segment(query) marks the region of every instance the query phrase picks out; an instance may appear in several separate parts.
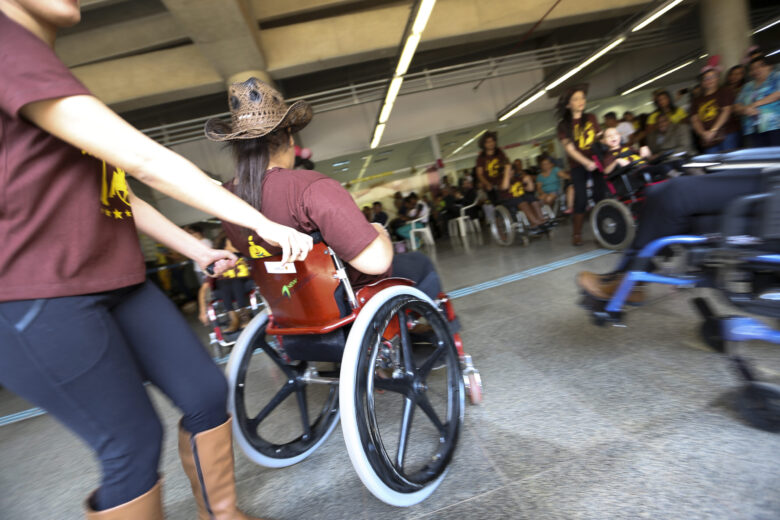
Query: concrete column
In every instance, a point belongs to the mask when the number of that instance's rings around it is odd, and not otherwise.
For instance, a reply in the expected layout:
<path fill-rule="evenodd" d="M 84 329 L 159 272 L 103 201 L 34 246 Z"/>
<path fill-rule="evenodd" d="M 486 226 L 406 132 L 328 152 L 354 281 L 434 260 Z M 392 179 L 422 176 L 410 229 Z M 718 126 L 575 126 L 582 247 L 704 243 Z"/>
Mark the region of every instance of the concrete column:
<path fill-rule="evenodd" d="M 748 0 L 701 0 L 699 5 L 700 11 L 701 25 L 705 51 L 711 55 L 721 55 L 720 63 L 724 71 L 740 62 L 751 43 L 751 30 L 749 22 Z"/>

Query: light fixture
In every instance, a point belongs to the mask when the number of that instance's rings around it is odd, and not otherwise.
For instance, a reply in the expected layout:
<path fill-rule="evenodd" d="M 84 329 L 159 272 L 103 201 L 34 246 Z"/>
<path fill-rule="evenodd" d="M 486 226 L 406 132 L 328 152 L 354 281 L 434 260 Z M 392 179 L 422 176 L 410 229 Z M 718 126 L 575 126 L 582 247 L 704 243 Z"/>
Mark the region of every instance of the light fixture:
<path fill-rule="evenodd" d="M 684 0 L 670 0 L 651 13 L 639 23 L 632 28 L 632 32 L 636 32 L 642 29 L 651 23 L 682 2 Z"/>
<path fill-rule="evenodd" d="M 549 91 L 555 88 L 568 79 L 622 43 L 625 39 L 625 37 L 621 36 L 598 51 L 582 63 L 545 87 L 545 90 Z"/>
<path fill-rule="evenodd" d="M 452 157 L 454 155 L 458 153 L 467 146 L 473 142 L 487 131 L 487 128 L 480 131 L 461 145 L 451 153 L 450 153 L 448 157 Z"/>
<path fill-rule="evenodd" d="M 694 63 L 697 60 L 691 59 L 684 63 L 662 73 L 629 89 L 621 93 L 621 97 L 622 96 L 629 94 L 662 78 Z"/>
<path fill-rule="evenodd" d="M 756 34 L 760 32 L 764 31 L 774 26 L 779 23 L 780 23 L 780 18 L 776 18 L 776 19 L 772 21 L 767 23 L 755 30 L 752 34 Z"/>
<path fill-rule="evenodd" d="M 535 101 L 544 95 L 547 92 L 543 89 L 537 92 L 532 96 L 519 104 L 514 108 L 500 117 L 498 121 L 504 121 Z"/>
<path fill-rule="evenodd" d="M 394 105 L 395 100 L 400 90 L 404 77 L 410 65 L 435 4 L 437 0 L 418 0 L 413 22 L 407 26 L 404 43 L 393 77 L 388 87 L 382 107 L 379 114 L 371 143 L 372 149 L 378 146 Z"/>
<path fill-rule="evenodd" d="M 381 123 L 376 126 L 370 146 L 371 150 L 372 149 L 376 148 L 381 140 L 383 134 L 385 129 L 386 123 Z"/>
<path fill-rule="evenodd" d="M 766 57 L 770 57 L 775 55 L 779 53 L 780 53 L 780 48 L 777 49 L 766 55 Z"/>

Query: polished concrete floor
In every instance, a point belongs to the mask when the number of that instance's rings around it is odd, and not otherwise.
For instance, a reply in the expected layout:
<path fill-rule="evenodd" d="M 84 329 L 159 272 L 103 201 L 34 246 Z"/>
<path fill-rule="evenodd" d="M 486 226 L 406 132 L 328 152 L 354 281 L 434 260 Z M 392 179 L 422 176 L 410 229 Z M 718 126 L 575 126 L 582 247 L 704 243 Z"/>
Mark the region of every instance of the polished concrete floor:
<path fill-rule="evenodd" d="M 459 450 L 444 483 L 427 501 L 407 509 L 392 508 L 378 501 L 363 486 L 351 466 L 339 428 L 315 455 L 293 467 L 275 470 L 258 467 L 237 452 L 237 474 L 240 503 L 250 513 L 272 519 L 395 519 L 399 518 L 466 519 L 780 519 L 780 436 L 750 428 L 733 410 L 732 397 L 740 382 L 721 356 L 708 350 L 697 335 L 698 320 L 688 301 L 692 293 L 653 286 L 649 303 L 628 313 L 626 328 L 596 328 L 577 304 L 574 276 L 580 269 L 605 270 L 614 264 L 616 255 L 606 255 L 459 298 L 454 302 L 463 326 L 463 339 L 483 377 L 486 398 L 481 406 L 468 406 Z M 82 499 L 97 485 L 98 474 L 91 452 L 47 415 L 0 427 L 0 520 L 79 519 Z M 455 290 L 581 254 L 596 246 L 570 247 L 567 228 L 562 226 L 551 240 L 537 239 L 528 246 L 497 247 L 490 243 L 440 243 L 434 256 L 447 290 Z M 151 390 L 167 431 L 162 470 L 165 476 L 165 506 L 169 519 L 193 519 L 195 514 L 187 483 L 179 466 L 175 449 L 177 413 L 157 391 Z M 770 379 L 780 375 L 780 350 L 757 343 L 744 349 Z M 0 417 L 29 408 L 23 401 L 0 389 Z"/>

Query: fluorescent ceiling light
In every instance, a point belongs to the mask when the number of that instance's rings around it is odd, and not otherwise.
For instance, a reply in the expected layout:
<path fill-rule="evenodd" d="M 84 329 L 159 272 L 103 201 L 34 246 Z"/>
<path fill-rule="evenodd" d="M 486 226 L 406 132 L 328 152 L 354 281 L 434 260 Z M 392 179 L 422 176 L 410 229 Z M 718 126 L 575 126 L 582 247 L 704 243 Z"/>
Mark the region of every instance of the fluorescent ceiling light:
<path fill-rule="evenodd" d="M 548 91 L 553 89 L 580 71 L 588 66 L 623 42 L 626 38 L 621 36 L 597 52 L 582 63 L 565 74 L 544 88 Z"/>
<path fill-rule="evenodd" d="M 626 95 L 635 91 L 658 80 L 659 79 L 688 66 L 696 61 L 692 59 L 684 63 L 652 78 L 623 92 L 620 96 Z"/>
<path fill-rule="evenodd" d="M 752 34 L 756 34 L 760 32 L 764 31 L 770 28 L 779 23 L 780 23 L 780 18 L 778 18 L 762 26 L 755 30 Z"/>
<path fill-rule="evenodd" d="M 399 60 L 395 73 L 396 76 L 403 76 L 407 71 L 421 38 L 421 34 L 410 34 L 406 41 Z"/>
<path fill-rule="evenodd" d="M 385 103 L 381 111 L 379 118 L 379 123 L 386 123 L 389 118 L 391 112 L 393 107 L 393 103 Z"/>
<path fill-rule="evenodd" d="M 351 162 L 348 160 L 344 161 L 340 161 L 332 164 L 332 167 L 337 168 L 344 166 L 349 164 Z"/>
<path fill-rule="evenodd" d="M 395 76 L 392 80 L 388 89 L 387 95 L 385 99 L 385 104 L 393 104 L 399 92 L 404 79 L 403 77 Z"/>
<path fill-rule="evenodd" d="M 684 0 L 670 0 L 670 1 L 661 6 L 633 28 L 631 32 L 636 32 L 642 29 L 663 15 L 670 10 L 683 1 Z"/>
<path fill-rule="evenodd" d="M 780 48 L 777 49 L 766 55 L 766 57 L 770 57 L 775 55 L 779 53 L 780 53 Z"/>
<path fill-rule="evenodd" d="M 372 149 L 376 148 L 381 140 L 386 125 L 383 123 L 377 125 L 375 129 L 372 141 L 369 147 Z"/>
<path fill-rule="evenodd" d="M 499 118 L 499 121 L 503 121 L 507 119 L 519 111 L 532 103 L 541 97 L 545 94 L 546 90 L 540 90 L 532 96 L 516 106 L 516 107 L 505 114 Z"/>
<path fill-rule="evenodd" d="M 450 157 L 456 154 L 473 142 L 487 131 L 487 127 L 483 129 L 468 140 L 451 153 L 450 153 L 448 157 Z"/>
<path fill-rule="evenodd" d="M 418 35 L 422 33 L 426 26 L 435 4 L 436 0 L 422 0 L 421 4 L 412 27 L 412 33 Z"/>

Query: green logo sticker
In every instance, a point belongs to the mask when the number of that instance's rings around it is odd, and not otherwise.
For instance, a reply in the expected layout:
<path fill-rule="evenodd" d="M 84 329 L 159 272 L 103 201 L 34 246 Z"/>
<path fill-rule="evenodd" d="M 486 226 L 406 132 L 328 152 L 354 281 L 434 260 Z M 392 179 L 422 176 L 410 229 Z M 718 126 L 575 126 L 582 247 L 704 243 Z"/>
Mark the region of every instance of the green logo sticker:
<path fill-rule="evenodd" d="M 291 294 L 290 289 L 291 289 L 297 284 L 298 280 L 297 278 L 284 286 L 283 287 L 281 291 L 282 295 L 291 298 Z"/>

